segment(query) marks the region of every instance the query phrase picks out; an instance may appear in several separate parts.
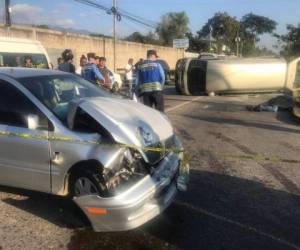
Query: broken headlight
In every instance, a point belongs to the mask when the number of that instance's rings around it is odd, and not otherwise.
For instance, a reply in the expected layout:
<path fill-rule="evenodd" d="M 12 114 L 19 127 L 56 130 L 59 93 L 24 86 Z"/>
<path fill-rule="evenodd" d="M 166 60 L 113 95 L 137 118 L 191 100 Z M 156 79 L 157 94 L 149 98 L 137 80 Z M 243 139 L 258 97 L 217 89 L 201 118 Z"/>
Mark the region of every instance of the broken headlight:
<path fill-rule="evenodd" d="M 109 196 L 113 196 L 118 194 L 126 190 L 135 183 L 149 173 L 146 168 L 142 156 L 138 152 L 130 149 L 126 149 L 122 155 L 118 158 L 115 164 L 118 165 L 113 169 L 106 169 L 103 175 L 105 181 L 105 185 L 108 192 Z"/>

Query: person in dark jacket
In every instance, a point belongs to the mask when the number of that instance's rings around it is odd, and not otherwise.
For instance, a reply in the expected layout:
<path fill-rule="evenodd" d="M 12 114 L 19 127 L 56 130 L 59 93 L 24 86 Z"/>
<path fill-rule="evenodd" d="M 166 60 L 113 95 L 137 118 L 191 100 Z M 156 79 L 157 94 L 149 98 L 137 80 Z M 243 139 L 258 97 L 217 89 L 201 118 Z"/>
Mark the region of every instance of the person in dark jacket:
<path fill-rule="evenodd" d="M 64 61 L 63 63 L 59 64 L 58 69 L 58 70 L 75 74 L 75 66 L 72 64 L 73 58 L 74 57 L 72 51 L 73 50 L 67 49 L 65 50 L 64 50 L 62 54 L 62 58 Z"/>
<path fill-rule="evenodd" d="M 165 76 L 164 71 L 160 63 L 156 62 L 157 54 L 155 50 L 148 50 L 147 55 L 147 60 L 144 60 L 139 67 L 136 78 L 136 84 L 138 92 L 138 95 L 142 97 L 144 104 L 150 107 L 156 107 L 154 108 L 164 113 L 164 98 L 162 93 L 165 81 Z"/>

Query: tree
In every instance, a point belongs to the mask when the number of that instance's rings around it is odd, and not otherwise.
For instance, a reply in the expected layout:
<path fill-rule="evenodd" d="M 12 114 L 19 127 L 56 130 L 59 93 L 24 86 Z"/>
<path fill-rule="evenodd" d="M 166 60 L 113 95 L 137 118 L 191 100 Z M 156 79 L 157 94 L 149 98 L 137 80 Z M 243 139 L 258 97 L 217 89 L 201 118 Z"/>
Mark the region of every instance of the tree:
<path fill-rule="evenodd" d="M 173 39 L 177 39 L 184 38 L 186 33 L 190 31 L 188 27 L 189 23 L 189 19 L 186 13 L 184 12 L 171 12 L 163 15 L 161 21 L 158 25 L 156 30 L 158 34 L 159 38 L 163 45 L 172 45 Z"/>
<path fill-rule="evenodd" d="M 231 51 L 235 51 L 235 39 L 238 33 L 240 26 L 239 20 L 238 22 L 235 17 L 232 17 L 225 12 L 218 12 L 211 18 L 208 21 L 202 28 L 198 33 L 199 37 L 205 39 L 210 35 L 210 32 L 212 32 L 212 37 L 216 40 L 218 53 L 221 53 L 223 45 L 227 46 Z"/>
<path fill-rule="evenodd" d="M 208 51 L 208 43 L 202 40 L 201 39 L 198 35 L 194 35 L 190 32 L 186 33 L 186 38 L 190 39 L 189 40 L 189 48 L 186 50 L 190 52 L 195 52 L 197 53 L 205 51 Z"/>
<path fill-rule="evenodd" d="M 256 47 L 256 42 L 260 41 L 259 40 L 259 36 L 266 33 L 272 33 L 276 29 L 277 23 L 273 20 L 263 16 L 256 15 L 252 13 L 249 13 L 242 17 L 241 21 L 240 22 L 240 29 L 239 36 L 240 36 L 242 41 L 243 41 L 244 48 L 243 52 L 244 56 L 252 56 L 269 55 L 272 53 L 269 51 L 265 49 L 267 48 L 260 49 Z"/>
<path fill-rule="evenodd" d="M 133 33 L 127 37 L 126 36 L 125 40 L 135 42 L 141 43 L 145 43 L 146 39 L 146 37 L 139 32 L 135 32 Z"/>
<path fill-rule="evenodd" d="M 133 42 L 142 43 L 157 45 L 160 45 L 160 41 L 155 38 L 155 34 L 152 32 L 150 32 L 146 35 L 144 35 L 139 32 L 135 32 L 128 36 L 129 37 L 124 38 L 124 40 Z"/>
<path fill-rule="evenodd" d="M 254 38 L 258 39 L 258 36 L 263 34 L 266 33 L 271 33 L 276 29 L 277 23 L 273 20 L 263 16 L 256 15 L 252 13 L 249 13 L 242 17 L 241 21 L 241 25 L 244 31 L 248 32 L 254 36 Z"/>
<path fill-rule="evenodd" d="M 276 36 L 279 40 L 279 42 L 282 42 L 282 49 L 281 54 L 287 58 L 290 59 L 300 56 L 300 24 L 299 22 L 298 26 L 291 25 L 287 25 L 287 34 L 283 35 L 276 35 Z"/>

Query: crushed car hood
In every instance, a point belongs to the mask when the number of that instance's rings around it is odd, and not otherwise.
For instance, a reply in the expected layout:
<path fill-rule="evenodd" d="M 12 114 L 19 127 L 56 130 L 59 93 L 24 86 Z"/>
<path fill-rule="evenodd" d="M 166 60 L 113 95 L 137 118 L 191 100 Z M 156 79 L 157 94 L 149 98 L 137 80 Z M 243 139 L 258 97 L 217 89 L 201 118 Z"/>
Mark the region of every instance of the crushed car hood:
<path fill-rule="evenodd" d="M 173 135 L 173 128 L 166 116 L 161 113 L 142 104 L 129 100 L 116 98 L 100 97 L 96 98 L 85 98 L 75 101 L 70 109 L 69 120 L 74 118 L 77 108 L 79 107 L 89 114 L 107 130 L 117 142 L 140 147 L 145 146 L 139 135 L 139 128 L 151 134 L 153 144 L 167 139 Z"/>

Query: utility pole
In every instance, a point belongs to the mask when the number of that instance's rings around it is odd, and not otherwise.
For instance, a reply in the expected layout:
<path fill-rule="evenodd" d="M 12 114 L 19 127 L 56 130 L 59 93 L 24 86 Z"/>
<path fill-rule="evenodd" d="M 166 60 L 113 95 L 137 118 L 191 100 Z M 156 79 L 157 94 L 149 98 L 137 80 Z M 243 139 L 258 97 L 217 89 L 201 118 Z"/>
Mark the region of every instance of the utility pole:
<path fill-rule="evenodd" d="M 210 30 L 209 37 L 209 52 L 211 52 L 212 48 L 212 40 L 211 42 L 212 38 L 212 34 L 213 28 L 210 24 L 209 29 Z"/>
<path fill-rule="evenodd" d="M 11 20 L 11 15 L 10 0 L 5 0 L 5 26 L 7 29 L 7 36 L 11 35 L 10 34 Z"/>
<path fill-rule="evenodd" d="M 236 56 L 239 57 L 239 44 L 241 41 L 241 39 L 238 34 L 236 38 L 235 37 L 236 45 Z"/>
<path fill-rule="evenodd" d="M 10 4 L 10 0 L 5 0 L 5 25 L 6 27 L 10 27 L 11 25 L 11 17 L 10 12 L 11 14 Z"/>
<path fill-rule="evenodd" d="M 113 52 L 114 62 L 113 64 L 114 72 L 116 72 L 116 30 L 117 14 L 117 5 L 116 0 L 113 0 L 113 40 L 114 38 L 113 47 Z"/>

